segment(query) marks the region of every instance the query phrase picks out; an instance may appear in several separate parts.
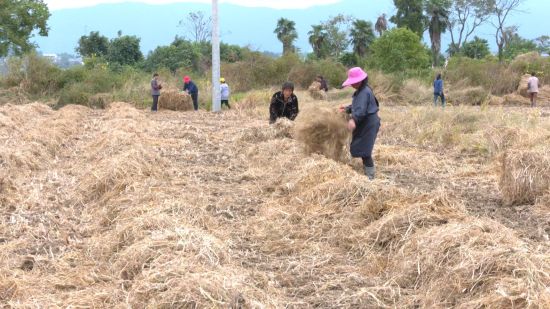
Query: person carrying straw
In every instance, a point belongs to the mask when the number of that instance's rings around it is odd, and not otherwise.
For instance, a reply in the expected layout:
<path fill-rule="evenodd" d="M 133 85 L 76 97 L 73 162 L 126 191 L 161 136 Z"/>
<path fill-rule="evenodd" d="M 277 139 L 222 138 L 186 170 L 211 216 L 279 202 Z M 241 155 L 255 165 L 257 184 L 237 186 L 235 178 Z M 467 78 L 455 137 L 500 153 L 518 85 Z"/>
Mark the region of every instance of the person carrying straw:
<path fill-rule="evenodd" d="M 374 146 L 380 126 L 380 119 L 378 115 L 379 108 L 379 104 L 372 90 L 368 85 L 368 74 L 358 67 L 354 67 L 348 71 L 348 77 L 341 87 L 346 87 L 350 86 L 357 90 L 353 95 L 352 104 L 346 107 L 340 105 L 340 112 L 345 112 L 351 116 L 347 124 L 348 130 L 352 132 L 352 138 L 350 149 L 352 157 L 358 157 L 362 158 L 365 175 L 371 180 L 375 179 L 376 170 L 372 156 Z"/>

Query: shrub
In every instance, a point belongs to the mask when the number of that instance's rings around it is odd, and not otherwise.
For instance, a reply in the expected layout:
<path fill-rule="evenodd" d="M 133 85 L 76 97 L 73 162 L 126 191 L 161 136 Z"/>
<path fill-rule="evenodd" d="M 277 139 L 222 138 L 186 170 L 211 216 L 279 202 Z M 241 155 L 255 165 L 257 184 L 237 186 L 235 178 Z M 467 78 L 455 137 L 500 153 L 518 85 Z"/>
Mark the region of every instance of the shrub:
<path fill-rule="evenodd" d="M 63 86 L 60 82 L 61 69 L 57 68 L 49 59 L 40 56 L 34 53 L 28 55 L 23 57 L 13 57 L 8 59 L 8 73 L 4 79 L 3 84 L 8 87 L 20 86 L 22 90 L 34 97 L 47 96 L 54 94 Z"/>
<path fill-rule="evenodd" d="M 486 102 L 489 98 L 489 93 L 485 88 L 481 87 L 465 87 L 467 88 L 454 89 L 448 93 L 446 98 L 449 103 L 456 105 L 481 105 Z"/>
<path fill-rule="evenodd" d="M 410 30 L 403 28 L 396 28 L 386 32 L 370 46 L 372 54 L 369 61 L 370 67 L 377 68 L 385 72 L 403 72 L 412 69 L 421 69 L 430 67 L 430 57 L 426 48 L 421 42 L 418 36 Z"/>
<path fill-rule="evenodd" d="M 113 97 L 111 94 L 107 93 L 97 93 L 99 94 L 92 95 L 88 100 L 88 107 L 95 108 L 105 109 L 106 108 L 113 102 Z"/>
<path fill-rule="evenodd" d="M 88 105 L 89 100 L 92 95 L 87 85 L 83 83 L 76 83 L 70 85 L 66 87 L 61 91 L 60 96 L 56 105 L 55 108 L 60 108 L 66 105 L 71 104 Z"/>
<path fill-rule="evenodd" d="M 550 83 L 550 57 L 542 57 L 536 52 L 533 52 L 521 55 L 520 55 L 514 59 L 511 64 L 511 69 L 519 74 L 529 74 L 533 72 L 536 72 L 539 79 L 542 84 L 546 84 Z"/>
<path fill-rule="evenodd" d="M 110 93 L 122 86 L 127 75 L 126 71 L 120 73 L 116 73 L 101 67 L 97 67 L 92 69 L 85 69 L 81 73 L 81 69 L 69 70 L 67 71 L 67 76 L 61 77 L 65 84 L 65 86 L 60 92 L 57 107 L 61 107 L 68 104 L 74 104 L 89 105 L 91 96 L 100 93 Z M 75 79 L 71 79 L 71 77 L 75 77 Z"/>
<path fill-rule="evenodd" d="M 449 62 L 446 74 L 444 78 L 453 84 L 462 83 L 466 86 L 473 87 L 482 87 L 494 95 L 501 95 L 514 92 L 518 87 L 520 79 L 520 75 L 508 66 L 489 59 L 480 60 L 463 57 L 453 57 Z"/>
<path fill-rule="evenodd" d="M 325 79 L 330 87 L 334 87 L 338 88 L 346 78 L 346 67 L 340 63 L 330 59 L 324 59 L 326 60 L 312 61 L 308 61 L 304 63 L 299 63 L 293 67 L 291 69 L 289 73 L 289 79 L 301 87 L 306 88 L 310 85 L 317 75 L 322 75 Z"/>

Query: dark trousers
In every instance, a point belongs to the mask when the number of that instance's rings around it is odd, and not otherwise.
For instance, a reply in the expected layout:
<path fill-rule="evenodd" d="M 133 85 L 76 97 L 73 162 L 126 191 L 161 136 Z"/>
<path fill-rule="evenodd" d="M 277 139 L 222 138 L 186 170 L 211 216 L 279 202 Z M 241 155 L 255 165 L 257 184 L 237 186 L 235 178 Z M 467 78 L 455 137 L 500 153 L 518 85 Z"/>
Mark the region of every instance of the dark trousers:
<path fill-rule="evenodd" d="M 151 108 L 152 111 L 157 111 L 158 107 L 158 105 L 159 95 L 154 95 L 152 96 L 153 98 L 153 104 Z"/>
<path fill-rule="evenodd" d="M 444 108 L 446 104 L 445 100 L 445 96 L 443 92 L 439 93 L 434 93 L 434 106 L 437 106 L 437 102 L 439 97 L 441 98 L 442 105 Z"/>
<path fill-rule="evenodd" d="M 372 156 L 367 156 L 369 157 L 362 157 L 363 165 L 366 167 L 374 167 L 374 162 Z"/>
<path fill-rule="evenodd" d="M 228 108 L 229 109 L 231 108 L 229 104 L 229 100 L 221 100 L 221 107 L 223 107 L 224 103 Z"/>
<path fill-rule="evenodd" d="M 191 97 L 193 101 L 194 110 L 197 111 L 199 109 L 198 98 L 198 93 L 191 93 Z"/>

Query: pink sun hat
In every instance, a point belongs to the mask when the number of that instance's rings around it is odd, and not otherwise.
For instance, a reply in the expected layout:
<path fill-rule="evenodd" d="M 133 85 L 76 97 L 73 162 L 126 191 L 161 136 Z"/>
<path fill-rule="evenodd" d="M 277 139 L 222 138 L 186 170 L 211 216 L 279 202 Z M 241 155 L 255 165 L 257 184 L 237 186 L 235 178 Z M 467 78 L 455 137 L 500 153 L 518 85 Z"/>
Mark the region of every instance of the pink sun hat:
<path fill-rule="evenodd" d="M 355 68 L 351 68 L 348 72 L 348 77 L 346 81 L 342 84 L 342 87 L 347 87 L 354 84 L 358 83 L 364 80 L 368 77 L 368 74 L 361 69 L 360 67 L 353 67 Z"/>

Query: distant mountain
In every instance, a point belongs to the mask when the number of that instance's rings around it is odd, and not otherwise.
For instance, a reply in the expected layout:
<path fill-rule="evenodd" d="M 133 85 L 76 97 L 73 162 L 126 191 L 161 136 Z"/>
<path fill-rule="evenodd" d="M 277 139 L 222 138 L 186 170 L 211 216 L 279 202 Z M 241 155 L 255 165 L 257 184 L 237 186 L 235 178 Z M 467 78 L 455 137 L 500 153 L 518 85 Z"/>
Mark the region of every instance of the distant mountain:
<path fill-rule="evenodd" d="M 143 53 L 147 53 L 160 45 L 167 45 L 178 35 L 185 35 L 185 29 L 178 26 L 179 21 L 185 18 L 189 12 L 203 11 L 209 14 L 211 9 L 208 4 L 183 3 L 162 5 L 151 5 L 139 3 L 121 3 L 117 4 L 105 4 L 87 8 L 58 10 L 53 11 L 49 23 L 51 29 L 48 38 L 37 37 L 35 41 L 39 46 L 39 50 L 44 53 L 73 53 L 79 37 L 93 31 L 98 31 L 110 38 L 115 37 L 119 29 L 125 34 L 140 36 Z M 265 8 L 254 8 L 238 6 L 230 4 L 220 4 L 220 8 L 222 41 L 240 45 L 250 45 L 253 49 L 280 53 L 282 48 L 273 31 L 279 18 L 284 17 L 295 21 L 299 35 L 297 46 L 304 52 L 310 52 L 311 48 L 308 43 L 307 34 L 311 26 L 340 13 L 352 15 L 357 18 L 375 21 L 380 14 L 385 13 L 392 15 L 395 11 L 392 0 L 344 0 L 339 3 L 305 9 L 281 10 Z M 550 24 L 547 14 L 550 10 L 550 0 L 528 0 L 524 8 L 528 13 L 516 14 L 510 22 L 520 26 L 520 35 L 529 38 L 534 38 L 544 34 L 549 34 Z M 493 29 L 488 26 L 479 31 L 479 36 L 487 38 L 491 44 L 494 40 L 492 35 Z M 444 40 L 443 45 L 445 50 L 449 40 Z"/>

